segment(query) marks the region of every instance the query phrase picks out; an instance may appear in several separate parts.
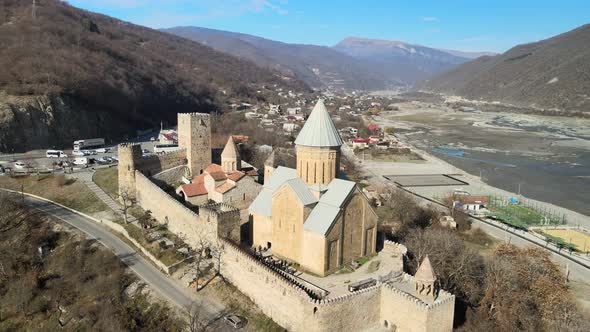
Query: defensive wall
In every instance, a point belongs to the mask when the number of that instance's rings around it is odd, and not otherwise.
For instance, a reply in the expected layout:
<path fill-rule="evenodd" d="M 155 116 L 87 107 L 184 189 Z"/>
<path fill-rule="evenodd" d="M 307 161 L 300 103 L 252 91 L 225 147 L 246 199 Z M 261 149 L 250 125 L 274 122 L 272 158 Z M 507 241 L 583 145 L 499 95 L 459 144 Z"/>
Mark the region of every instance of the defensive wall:
<path fill-rule="evenodd" d="M 236 233 L 231 230 L 239 221 L 239 211 L 227 204 L 212 204 L 201 207 L 198 214 L 189 209 L 161 189 L 140 171 L 135 171 L 135 178 L 137 201 L 140 206 L 151 211 L 155 219 L 162 223 L 167 223 L 171 231 L 184 237 L 187 244 L 194 246 L 201 236 L 211 236 L 211 240 L 219 240 L 224 249 L 221 267 L 221 274 L 255 303 L 268 316 L 280 325 L 290 331 L 360 331 L 376 327 L 380 325 L 396 331 L 451 331 L 453 326 L 454 298 L 451 294 L 441 291 L 437 300 L 425 301 L 402 290 L 389 280 L 380 280 L 375 286 L 335 298 L 322 299 L 322 295 L 307 285 L 289 277 L 285 272 L 271 268 L 235 244 Z M 387 241 L 382 249 L 395 254 L 405 254 L 407 250 L 404 246 Z M 402 273 L 396 280 L 401 281 L 406 289 L 413 287 L 413 277 Z"/>
<path fill-rule="evenodd" d="M 150 210 L 153 217 L 161 224 L 167 224 L 169 230 L 184 239 L 186 243 L 192 246 L 196 245 L 197 241 L 203 233 L 210 230 L 204 228 L 204 226 L 200 227 L 198 222 L 199 218 L 197 214 L 169 195 L 139 171 L 135 171 L 136 194 L 137 204 L 145 210 Z"/>
<path fill-rule="evenodd" d="M 166 153 L 143 157 L 141 146 L 138 144 L 126 143 L 118 145 L 118 151 L 119 163 L 118 167 L 119 193 L 125 192 L 134 197 L 135 193 L 136 170 L 149 177 L 170 169 L 187 164 L 186 154 L 186 150 L 182 149 Z"/>

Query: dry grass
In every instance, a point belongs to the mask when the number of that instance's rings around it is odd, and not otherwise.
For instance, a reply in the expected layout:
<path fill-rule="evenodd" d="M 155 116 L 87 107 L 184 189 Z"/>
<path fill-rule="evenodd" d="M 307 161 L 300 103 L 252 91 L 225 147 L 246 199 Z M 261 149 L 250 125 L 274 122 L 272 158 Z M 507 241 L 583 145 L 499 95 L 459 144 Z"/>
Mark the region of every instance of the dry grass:
<path fill-rule="evenodd" d="M 107 206 L 84 184 L 76 179 L 61 175 L 28 175 L 26 176 L 10 177 L 6 176 L 0 177 L 0 187 L 18 191 L 21 191 L 43 197 L 79 211 L 90 214 L 109 210 Z"/>
<path fill-rule="evenodd" d="M 96 184 L 98 186 L 110 196 L 116 199 L 118 191 L 118 167 L 111 167 L 109 168 L 100 169 L 95 172 L 93 176 L 93 180 Z"/>
<path fill-rule="evenodd" d="M 543 232 L 554 237 L 560 238 L 566 243 L 573 244 L 578 251 L 585 252 L 590 250 L 590 237 L 589 235 L 577 230 L 567 229 L 544 229 Z"/>

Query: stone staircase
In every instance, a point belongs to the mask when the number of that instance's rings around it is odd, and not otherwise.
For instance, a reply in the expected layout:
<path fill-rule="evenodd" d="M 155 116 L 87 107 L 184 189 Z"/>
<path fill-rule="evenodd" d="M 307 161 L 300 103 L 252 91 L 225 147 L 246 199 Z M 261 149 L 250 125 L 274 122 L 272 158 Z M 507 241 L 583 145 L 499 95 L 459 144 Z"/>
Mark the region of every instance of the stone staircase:
<path fill-rule="evenodd" d="M 102 201 L 112 210 L 123 217 L 123 213 L 121 204 L 114 199 L 98 186 L 94 183 L 93 178 L 94 172 L 84 172 L 80 173 L 76 173 L 72 174 L 77 178 L 81 180 L 90 190 L 96 194 L 98 198 Z M 138 219 L 128 214 L 128 219 L 127 217 L 129 223 L 136 223 Z"/>

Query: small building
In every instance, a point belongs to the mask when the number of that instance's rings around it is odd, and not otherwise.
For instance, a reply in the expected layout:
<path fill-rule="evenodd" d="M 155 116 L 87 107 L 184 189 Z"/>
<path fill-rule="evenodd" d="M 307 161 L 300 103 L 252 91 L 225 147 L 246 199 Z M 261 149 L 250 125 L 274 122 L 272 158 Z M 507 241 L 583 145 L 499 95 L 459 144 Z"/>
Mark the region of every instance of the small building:
<path fill-rule="evenodd" d="M 234 141 L 232 136 L 230 136 L 221 156 L 221 161 L 222 165 L 212 164 L 205 168 L 202 174 L 195 176 L 190 183 L 179 186 L 176 191 L 184 200 L 194 206 L 201 206 L 208 203 L 209 200 L 219 203 L 223 203 L 232 205 L 238 208 L 244 208 L 248 206 L 258 194 L 261 188 L 260 184 L 256 182 L 258 175 L 257 171 L 251 166 L 241 160 L 239 151 Z M 248 169 L 243 169 L 242 164 L 249 165 Z"/>
<path fill-rule="evenodd" d="M 462 197 L 459 203 L 463 210 L 467 211 L 468 212 L 472 212 L 477 213 L 484 209 L 489 202 L 489 198 L 485 196 L 465 196 L 467 197 Z"/>
<path fill-rule="evenodd" d="M 283 131 L 290 134 L 299 129 L 299 125 L 298 125 L 294 123 L 284 123 L 283 126 Z"/>
<path fill-rule="evenodd" d="M 367 148 L 370 142 L 368 139 L 360 138 L 354 138 L 350 141 L 352 141 L 353 150 L 355 148 L 363 149 Z"/>
<path fill-rule="evenodd" d="M 446 216 L 442 216 L 439 220 L 440 225 L 443 227 L 454 229 L 458 228 L 457 227 L 457 224 L 453 217 L 452 216 L 444 215 Z"/>
<path fill-rule="evenodd" d="M 380 142 L 381 140 L 380 136 L 378 135 L 372 135 L 370 136 L 369 137 L 369 143 L 372 144 L 376 144 Z"/>

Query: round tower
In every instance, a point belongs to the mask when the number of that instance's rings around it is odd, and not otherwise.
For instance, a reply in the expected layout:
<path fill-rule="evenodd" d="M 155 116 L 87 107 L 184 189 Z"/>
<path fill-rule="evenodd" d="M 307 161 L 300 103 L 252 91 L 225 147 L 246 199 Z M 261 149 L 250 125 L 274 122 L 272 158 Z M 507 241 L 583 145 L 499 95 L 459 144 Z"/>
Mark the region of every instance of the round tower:
<path fill-rule="evenodd" d="M 340 167 L 341 149 L 343 142 L 323 102 L 323 100 L 319 99 L 298 136 L 295 142 L 297 155 L 297 175 L 308 184 L 322 184 L 327 185 L 335 178 L 337 178 Z"/>
<path fill-rule="evenodd" d="M 225 173 L 232 173 L 241 170 L 241 158 L 239 150 L 233 139 L 233 138 L 230 134 L 229 138 L 221 155 L 221 165 Z"/>

